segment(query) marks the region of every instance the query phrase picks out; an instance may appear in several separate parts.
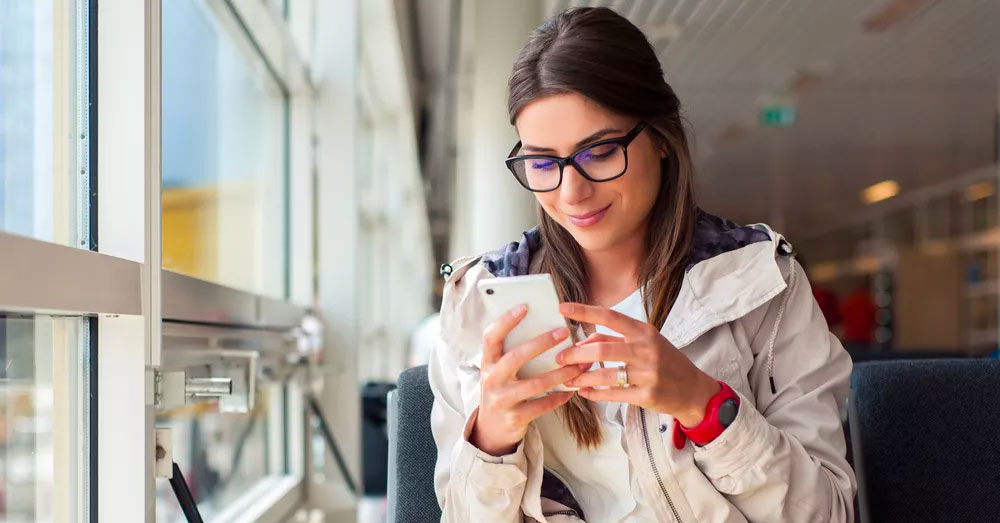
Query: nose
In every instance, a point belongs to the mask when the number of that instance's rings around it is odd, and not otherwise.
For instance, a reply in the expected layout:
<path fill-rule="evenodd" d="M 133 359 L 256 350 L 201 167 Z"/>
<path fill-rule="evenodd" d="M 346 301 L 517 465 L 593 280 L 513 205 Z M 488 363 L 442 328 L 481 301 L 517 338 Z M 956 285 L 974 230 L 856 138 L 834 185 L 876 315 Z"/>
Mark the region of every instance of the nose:
<path fill-rule="evenodd" d="M 582 176 L 574 166 L 570 165 L 566 165 L 564 169 L 562 183 L 560 189 L 560 199 L 568 206 L 573 206 L 584 201 L 590 197 L 594 193 L 593 183 Z"/>

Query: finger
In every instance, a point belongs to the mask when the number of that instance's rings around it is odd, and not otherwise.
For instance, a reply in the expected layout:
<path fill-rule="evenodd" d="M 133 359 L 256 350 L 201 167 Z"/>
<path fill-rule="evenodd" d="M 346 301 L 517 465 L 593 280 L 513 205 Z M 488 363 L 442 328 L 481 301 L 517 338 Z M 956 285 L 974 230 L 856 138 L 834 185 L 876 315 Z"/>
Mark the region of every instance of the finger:
<path fill-rule="evenodd" d="M 496 374 L 498 379 L 505 381 L 514 378 L 522 366 L 532 359 L 548 350 L 564 340 L 569 336 L 569 331 L 564 326 L 541 334 L 522 344 L 508 351 L 495 365 L 491 373 Z"/>
<path fill-rule="evenodd" d="M 584 345 L 573 346 L 559 353 L 556 358 L 557 363 L 563 365 L 589 363 L 605 361 L 620 361 L 633 364 L 640 364 L 644 363 L 635 349 L 635 344 L 627 342 L 595 342 Z"/>
<path fill-rule="evenodd" d="M 559 312 L 565 317 L 585 323 L 605 326 L 627 337 L 644 335 L 650 325 L 613 310 L 604 307 L 587 305 L 576 303 L 561 303 Z"/>
<path fill-rule="evenodd" d="M 571 365 L 552 370 L 532 378 L 521 380 L 511 385 L 510 393 L 515 402 L 523 401 L 548 391 L 554 387 L 564 383 L 580 375 L 584 372 L 578 365 Z"/>
<path fill-rule="evenodd" d="M 622 402 L 641 406 L 645 391 L 639 387 L 630 387 L 626 388 L 614 387 L 613 388 L 603 389 L 581 388 L 578 392 L 581 396 L 591 401 Z"/>
<path fill-rule="evenodd" d="M 577 343 L 576 345 L 581 345 L 600 341 L 609 342 L 622 342 L 626 340 L 622 337 L 599 333 L 593 333 L 585 339 Z"/>
<path fill-rule="evenodd" d="M 527 306 L 523 304 L 516 307 L 499 317 L 487 327 L 483 334 L 483 351 L 481 369 L 488 370 L 502 358 L 503 354 L 503 342 L 507 335 L 521 320 L 527 311 Z"/>
<path fill-rule="evenodd" d="M 583 373 L 565 383 L 568 386 L 576 388 L 607 387 L 619 387 L 618 368 L 605 368 Z M 636 385 L 641 386 L 651 384 L 649 372 L 642 369 L 628 367 L 627 372 L 627 378 L 629 385 Z"/>
<path fill-rule="evenodd" d="M 525 401 L 515 409 L 518 413 L 529 421 L 533 421 L 545 414 L 566 403 L 572 396 L 574 392 L 553 392 L 541 398 Z"/>

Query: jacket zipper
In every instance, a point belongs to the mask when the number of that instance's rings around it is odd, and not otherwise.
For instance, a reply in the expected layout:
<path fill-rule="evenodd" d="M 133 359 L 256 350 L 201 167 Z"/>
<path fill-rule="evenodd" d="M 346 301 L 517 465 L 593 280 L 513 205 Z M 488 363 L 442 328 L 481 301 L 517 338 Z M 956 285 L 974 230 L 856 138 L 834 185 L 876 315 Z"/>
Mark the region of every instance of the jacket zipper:
<path fill-rule="evenodd" d="M 675 519 L 678 523 L 682 523 L 681 519 L 675 505 L 669 495 L 657 467 L 652 453 L 649 436 L 647 428 L 646 416 L 646 412 L 645 408 L 640 408 L 642 430 L 648 456 L 651 467 L 656 478 L 662 493 L 664 496 Z"/>

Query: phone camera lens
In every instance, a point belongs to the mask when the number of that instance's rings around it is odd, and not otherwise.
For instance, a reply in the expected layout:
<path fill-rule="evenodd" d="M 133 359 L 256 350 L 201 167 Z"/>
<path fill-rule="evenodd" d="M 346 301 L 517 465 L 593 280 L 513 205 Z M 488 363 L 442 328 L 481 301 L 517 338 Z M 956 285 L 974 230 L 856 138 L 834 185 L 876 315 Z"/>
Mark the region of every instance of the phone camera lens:
<path fill-rule="evenodd" d="M 494 294 L 494 290 L 492 289 L 487 289 L 486 292 L 486 294 L 490 295 Z"/>

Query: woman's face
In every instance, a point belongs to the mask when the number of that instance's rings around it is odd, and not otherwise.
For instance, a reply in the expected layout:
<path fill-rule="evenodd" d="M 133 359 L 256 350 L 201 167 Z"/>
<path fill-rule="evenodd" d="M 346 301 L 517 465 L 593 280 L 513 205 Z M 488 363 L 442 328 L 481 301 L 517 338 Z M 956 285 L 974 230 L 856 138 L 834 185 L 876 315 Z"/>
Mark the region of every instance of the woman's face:
<path fill-rule="evenodd" d="M 545 212 L 569 232 L 584 250 L 599 251 L 611 248 L 641 232 L 659 191 L 661 180 L 660 161 L 667 155 L 653 139 L 647 126 L 627 148 L 628 166 L 624 176 L 605 182 L 593 182 L 585 178 L 571 165 L 567 164 L 563 172 L 562 183 L 555 191 L 534 194 Z M 515 122 L 522 144 L 521 154 L 542 154 L 558 156 L 569 156 L 588 144 L 605 139 L 625 136 L 638 122 L 610 111 L 590 99 L 575 93 L 565 93 L 542 98 L 527 105 L 520 112 Z"/>

